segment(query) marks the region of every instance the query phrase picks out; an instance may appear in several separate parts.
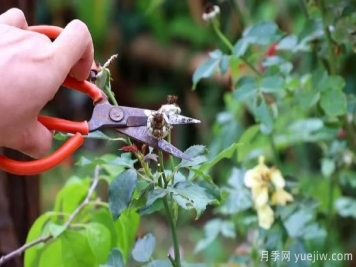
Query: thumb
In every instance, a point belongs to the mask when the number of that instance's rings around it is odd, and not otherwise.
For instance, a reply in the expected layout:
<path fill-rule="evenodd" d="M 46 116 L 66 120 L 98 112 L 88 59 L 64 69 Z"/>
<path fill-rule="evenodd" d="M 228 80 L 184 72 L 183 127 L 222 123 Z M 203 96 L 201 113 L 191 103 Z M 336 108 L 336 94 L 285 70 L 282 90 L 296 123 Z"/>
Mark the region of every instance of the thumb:
<path fill-rule="evenodd" d="M 36 120 L 33 124 L 32 124 L 20 134 L 18 138 L 15 138 L 14 142 L 10 148 L 17 150 L 31 157 L 36 158 L 40 158 L 44 156 L 51 148 L 52 144 L 53 135 L 51 131 L 46 128 L 46 127 Z"/>

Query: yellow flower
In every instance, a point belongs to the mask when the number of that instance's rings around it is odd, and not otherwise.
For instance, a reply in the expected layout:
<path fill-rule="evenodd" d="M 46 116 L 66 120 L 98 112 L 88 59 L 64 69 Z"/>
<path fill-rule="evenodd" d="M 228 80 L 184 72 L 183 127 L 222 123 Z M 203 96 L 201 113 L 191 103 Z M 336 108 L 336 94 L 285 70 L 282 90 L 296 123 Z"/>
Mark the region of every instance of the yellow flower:
<path fill-rule="evenodd" d="M 271 171 L 271 180 L 274 186 L 275 186 L 275 190 L 272 194 L 271 202 L 273 206 L 277 204 L 285 206 L 288 201 L 290 202 L 293 201 L 293 196 L 282 188 L 286 187 L 285 186 L 285 181 L 281 173 L 278 169 L 274 168 Z"/>
<path fill-rule="evenodd" d="M 281 188 L 277 189 L 276 190 L 272 195 L 271 201 L 273 205 L 277 204 L 285 206 L 288 201 L 290 202 L 293 201 L 293 196 L 283 189 Z"/>
<path fill-rule="evenodd" d="M 265 205 L 256 208 L 258 218 L 259 226 L 262 228 L 266 229 L 270 229 L 274 221 L 274 213 L 272 209 L 269 205 Z"/>
<path fill-rule="evenodd" d="M 284 188 L 285 186 L 285 181 L 280 171 L 274 167 L 269 170 L 270 172 L 270 179 L 273 184 L 276 188 Z"/>
<path fill-rule="evenodd" d="M 251 169 L 246 171 L 245 175 L 244 180 L 246 187 L 251 188 L 252 198 L 258 217 L 260 227 L 267 229 L 270 228 L 274 221 L 274 213 L 272 209 L 269 205 L 269 192 L 272 191 L 271 204 L 273 205 L 277 204 L 281 205 L 285 205 L 289 201 L 293 201 L 293 196 L 284 190 L 285 185 L 285 181 L 280 171 L 276 167 L 271 168 L 267 167 L 264 162 L 264 157 L 260 155 L 258 165 Z"/>
<path fill-rule="evenodd" d="M 259 158 L 259 162 L 257 166 L 252 169 L 246 171 L 244 179 L 245 185 L 250 188 L 252 188 L 256 186 L 267 186 L 269 182 L 269 174 L 270 170 L 269 169 L 264 163 L 264 157 L 262 156 L 260 157 Z"/>
<path fill-rule="evenodd" d="M 268 202 L 268 186 L 255 186 L 251 188 L 252 195 L 252 199 L 255 205 L 256 206 L 258 207 L 266 205 Z"/>

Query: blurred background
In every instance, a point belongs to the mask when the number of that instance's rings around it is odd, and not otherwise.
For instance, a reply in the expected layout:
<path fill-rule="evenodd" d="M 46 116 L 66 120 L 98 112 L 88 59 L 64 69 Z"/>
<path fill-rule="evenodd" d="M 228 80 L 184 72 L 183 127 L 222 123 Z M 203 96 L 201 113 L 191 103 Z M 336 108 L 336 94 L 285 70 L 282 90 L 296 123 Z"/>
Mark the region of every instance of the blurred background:
<path fill-rule="evenodd" d="M 208 24 L 202 20 L 206 0 L 70 0 L 0 0 L 1 13 L 13 6 L 20 7 L 25 13 L 30 25 L 41 24 L 57 25 L 63 27 L 73 19 L 80 19 L 87 24 L 93 38 L 97 63 L 103 64 L 113 53 L 119 55 L 110 67 L 113 79 L 112 86 L 120 105 L 158 109 L 166 100 L 166 95 L 173 94 L 179 97 L 178 102 L 184 115 L 200 119 L 203 124 L 196 126 L 176 127 L 173 132 L 173 144 L 183 150 L 193 144 L 206 144 L 213 155 L 237 141 L 250 117 L 246 114 L 244 123 L 236 120 L 223 123 L 222 112 L 225 107 L 225 93 L 230 91 L 229 76 L 217 74 L 199 84 L 196 90 L 192 91 L 192 75 L 195 69 L 208 58 L 208 52 L 218 48 L 224 51 L 225 48 Z M 88 140 L 82 150 L 59 167 L 39 177 L 31 177 L 31 181 L 4 174 L 5 178 L 0 186 L 0 224 L 0 252 L 5 253 L 24 242 L 29 227 L 38 214 L 52 208 L 55 196 L 68 177 L 78 172 L 74 164 L 81 154 L 96 156 L 110 152 L 115 154 L 123 143 Z M 221 29 L 233 43 L 238 39 L 246 25 L 246 21 L 252 23 L 263 20 L 275 20 L 283 31 L 301 32 L 304 20 L 304 16 L 298 0 L 248 0 L 217 0 L 208 2 L 219 5 L 221 10 Z M 87 120 L 92 110 L 92 101 L 85 96 L 69 90 L 61 89 L 55 98 L 45 110 L 49 114 L 72 120 Z M 195 245 L 202 236 L 201 228 L 206 220 L 212 217 L 214 213 L 210 210 L 198 221 L 194 221 L 192 215 L 182 214 L 178 227 L 186 258 L 193 257 L 192 252 Z M 166 248 L 170 238 L 168 228 L 163 216 L 146 217 L 142 223 L 142 233 L 153 232 L 157 239 L 157 247 Z M 194 256 L 195 260 L 200 257 L 208 261 L 216 261 L 225 259 L 234 252 L 235 247 L 234 240 L 227 242 L 214 242 L 202 255 Z M 215 170 L 214 181 L 218 184 L 224 182 L 227 176 L 226 169 L 220 167 Z M 345 61 L 345 75 L 351 85 L 355 83 L 348 67 L 354 59 L 350 58 Z M 160 251 L 161 257 L 165 257 L 168 251 Z M 56 141 L 54 148 L 61 143 Z M 247 70 L 241 69 L 241 75 Z"/>

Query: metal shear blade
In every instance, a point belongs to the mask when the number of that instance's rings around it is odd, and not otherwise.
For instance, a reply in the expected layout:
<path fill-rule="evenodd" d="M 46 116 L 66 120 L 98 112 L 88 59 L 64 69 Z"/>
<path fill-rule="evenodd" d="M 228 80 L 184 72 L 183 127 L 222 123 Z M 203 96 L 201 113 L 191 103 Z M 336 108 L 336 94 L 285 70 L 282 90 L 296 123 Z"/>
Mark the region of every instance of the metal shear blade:
<path fill-rule="evenodd" d="M 201 123 L 201 121 L 199 120 L 184 116 L 176 114 L 169 114 L 168 117 L 170 124 L 174 125 L 185 124 L 194 124 Z"/>
<path fill-rule="evenodd" d="M 134 127 L 120 128 L 116 128 L 117 131 L 132 138 L 133 138 L 150 146 L 157 149 L 162 150 L 176 157 L 188 160 L 193 160 L 189 156 L 165 140 L 163 139 L 158 139 L 147 134 L 147 130 L 146 127 L 141 126 L 143 127 Z"/>

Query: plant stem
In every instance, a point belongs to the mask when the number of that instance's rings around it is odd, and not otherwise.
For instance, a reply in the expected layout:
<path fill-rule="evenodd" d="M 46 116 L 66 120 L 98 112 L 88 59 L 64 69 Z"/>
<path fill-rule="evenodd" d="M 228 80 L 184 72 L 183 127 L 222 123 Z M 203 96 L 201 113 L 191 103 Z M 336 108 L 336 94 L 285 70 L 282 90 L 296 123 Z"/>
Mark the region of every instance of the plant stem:
<path fill-rule="evenodd" d="M 50 234 L 43 237 L 36 239 L 31 242 L 24 245 L 18 249 L 9 253 L 10 254 L 5 255 L 0 258 L 0 265 L 1 265 L 11 259 L 21 255 L 24 251 L 38 244 L 46 242 L 49 240 L 50 240 L 54 237 Z"/>
<path fill-rule="evenodd" d="M 173 241 L 174 253 L 175 266 L 177 267 L 181 267 L 180 258 L 180 252 L 178 239 L 177 235 L 177 231 L 175 223 L 173 219 L 173 215 L 168 202 L 168 198 L 167 196 L 163 198 L 163 202 L 164 206 L 169 222 L 171 229 L 172 237 Z"/>
<path fill-rule="evenodd" d="M 168 256 L 169 261 L 172 263 L 173 267 L 176 267 L 176 264 L 174 260 L 170 254 L 168 252 L 167 258 Z"/>
<path fill-rule="evenodd" d="M 213 27 L 216 33 L 221 40 L 228 48 L 232 53 L 234 49 L 232 44 L 231 43 L 220 30 L 218 23 L 219 22 L 215 20 L 212 22 L 213 26 Z"/>
<path fill-rule="evenodd" d="M 118 106 L 118 103 L 111 89 L 109 90 L 107 90 L 107 95 L 109 100 L 116 106 Z"/>
<path fill-rule="evenodd" d="M 169 158 L 172 170 L 174 170 L 175 166 L 173 157 L 170 153 L 169 156 Z M 171 142 L 171 134 L 169 134 L 167 138 L 167 140 L 170 144 Z"/>
<path fill-rule="evenodd" d="M 170 196 L 169 194 L 162 199 L 165 211 L 167 215 L 169 223 L 171 230 L 173 243 L 174 253 L 174 262 L 175 262 L 174 266 L 177 267 L 181 267 L 180 258 L 180 254 L 179 243 L 177 235 L 177 231 L 175 222 L 174 221 L 172 211 L 168 201 Z M 162 173 L 162 175 L 164 183 L 164 187 L 167 188 L 168 182 L 166 178 L 165 173 L 163 158 L 163 154 L 160 150 L 159 153 L 160 170 Z"/>
<path fill-rule="evenodd" d="M 168 184 L 168 182 L 165 175 L 165 169 L 164 164 L 163 155 L 162 151 L 160 151 L 158 152 L 159 156 L 160 170 L 162 173 L 162 174 L 164 185 L 163 184 L 164 188 L 167 188 Z"/>
<path fill-rule="evenodd" d="M 85 199 L 70 215 L 68 219 L 64 225 L 64 230 L 68 229 L 71 225 L 76 216 L 89 204 L 90 204 L 90 199 L 99 181 L 99 178 L 100 166 L 96 166 L 94 173 L 94 178 L 92 184 L 89 189 L 87 195 Z M 19 248 L 7 254 L 2 256 L 0 259 L 0 265 L 1 265 L 6 262 L 15 257 L 19 256 L 26 250 L 41 243 L 44 243 L 54 238 L 52 234 L 47 235 L 34 240 L 29 243 L 25 244 Z"/>
<path fill-rule="evenodd" d="M 261 76 L 261 73 L 247 60 L 245 56 L 241 56 L 240 59 L 254 72 L 257 76 Z"/>
<path fill-rule="evenodd" d="M 215 31 L 218 36 L 222 41 L 228 48 L 231 52 L 233 55 L 234 50 L 233 46 L 231 43 L 220 30 L 218 24 L 218 22 L 214 20 L 212 23 Z M 254 73 L 258 76 L 260 76 L 261 75 L 259 71 L 243 56 L 240 56 L 240 58 Z"/>
<path fill-rule="evenodd" d="M 327 14 L 324 0 L 319 0 L 320 9 L 322 17 L 324 30 L 328 46 L 328 54 L 329 52 L 328 58 L 329 72 L 332 76 L 333 75 L 336 73 L 336 59 L 335 55 L 333 51 L 333 43 L 332 39 L 331 34 L 328 27 L 326 15 Z"/>

